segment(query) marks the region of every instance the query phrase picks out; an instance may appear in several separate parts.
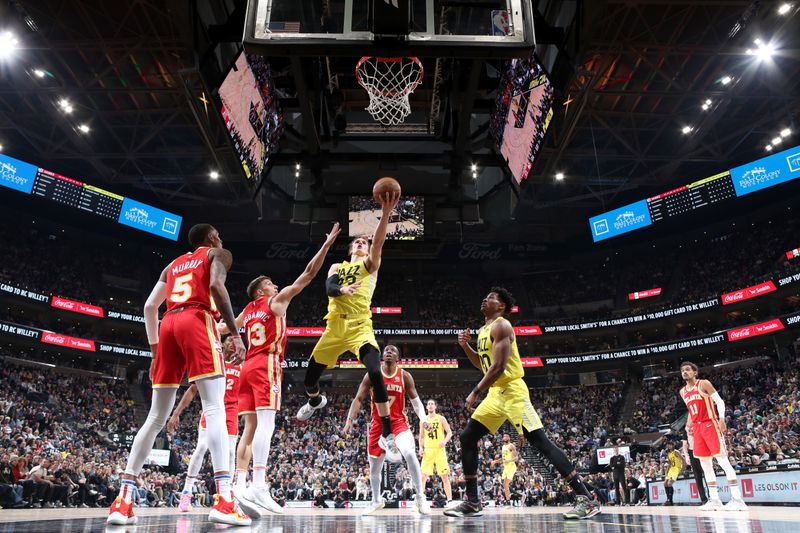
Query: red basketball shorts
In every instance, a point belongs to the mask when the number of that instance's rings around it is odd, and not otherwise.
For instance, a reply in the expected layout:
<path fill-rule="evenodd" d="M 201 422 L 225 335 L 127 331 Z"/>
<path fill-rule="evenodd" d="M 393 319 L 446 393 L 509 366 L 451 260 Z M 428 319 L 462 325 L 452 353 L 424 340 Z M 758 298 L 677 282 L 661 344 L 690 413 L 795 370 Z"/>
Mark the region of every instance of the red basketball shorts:
<path fill-rule="evenodd" d="M 156 360 L 153 373 L 153 387 L 178 387 L 186 373 L 190 382 L 212 376 L 223 376 L 225 371 L 222 351 L 215 325 L 210 313 L 200 308 L 186 308 L 182 311 L 167 313 L 163 318 L 159 333 L 159 341 Z"/>
<path fill-rule="evenodd" d="M 263 354 L 245 360 L 242 369 L 239 393 L 239 414 L 255 413 L 256 410 L 269 409 L 276 410 L 280 409 L 281 397 L 282 373 L 280 354 Z"/>
<path fill-rule="evenodd" d="M 238 404 L 225 404 L 226 414 L 226 422 L 228 435 L 234 436 L 238 435 Z M 205 415 L 201 413 L 200 426 L 200 430 L 207 430 Z"/>
<path fill-rule="evenodd" d="M 385 452 L 378 444 L 380 438 L 382 434 L 382 425 L 380 420 L 373 420 L 370 425 L 370 429 L 368 437 L 368 453 L 370 457 L 375 457 L 375 458 L 383 456 Z M 405 419 L 391 418 L 392 432 L 396 437 L 405 431 L 409 431 L 408 423 Z"/>
<path fill-rule="evenodd" d="M 695 457 L 712 457 L 720 455 L 727 455 L 724 439 L 715 422 L 710 420 L 708 421 L 693 423 L 692 429 L 694 441 L 693 453 Z"/>

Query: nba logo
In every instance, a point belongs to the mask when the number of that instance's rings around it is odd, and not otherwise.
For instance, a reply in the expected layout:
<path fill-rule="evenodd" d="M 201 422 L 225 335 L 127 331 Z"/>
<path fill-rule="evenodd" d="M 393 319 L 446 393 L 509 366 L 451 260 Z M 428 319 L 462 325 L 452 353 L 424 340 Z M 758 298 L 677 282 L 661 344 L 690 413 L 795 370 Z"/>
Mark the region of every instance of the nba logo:
<path fill-rule="evenodd" d="M 743 497 L 748 498 L 754 498 L 754 493 L 753 480 L 751 479 L 742 479 L 741 481 Z"/>
<path fill-rule="evenodd" d="M 698 488 L 696 483 L 690 483 L 690 498 L 694 500 L 699 499 L 699 497 Z"/>

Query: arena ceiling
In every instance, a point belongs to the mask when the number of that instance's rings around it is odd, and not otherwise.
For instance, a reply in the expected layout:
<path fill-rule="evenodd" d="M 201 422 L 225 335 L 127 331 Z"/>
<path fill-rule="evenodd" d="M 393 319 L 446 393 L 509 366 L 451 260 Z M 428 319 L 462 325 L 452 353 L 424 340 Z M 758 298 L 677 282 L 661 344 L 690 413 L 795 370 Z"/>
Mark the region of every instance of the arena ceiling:
<path fill-rule="evenodd" d="M 286 58 L 275 60 L 275 69 L 289 128 L 265 186 L 257 193 L 246 186 L 212 99 L 223 65 L 234 55 L 243 17 L 243 2 L 218 0 L 212 2 L 64 0 L 11 0 L 0 5 L 0 20 L 20 38 L 18 53 L 0 63 L 0 141 L 6 154 L 192 215 L 216 205 L 233 226 L 251 226 L 262 211 L 262 193 L 271 202 L 287 204 L 270 219 L 273 228 L 291 213 L 293 165 L 300 159 L 313 167 L 311 180 L 322 184 L 325 193 L 336 193 L 347 173 L 390 158 L 397 167 L 413 162 L 426 167 L 424 180 L 441 182 L 443 190 L 463 182 L 464 162 L 477 161 L 482 168 L 478 195 L 514 195 L 502 185 L 507 178 L 490 146 L 486 125 L 493 100 L 492 81 L 480 78 L 474 86 L 456 79 L 439 94 L 446 106 L 436 130 L 434 154 L 418 155 L 419 139 L 327 138 L 320 125 L 319 93 L 326 87 L 297 75 L 298 63 Z M 779 3 L 726 0 L 610 0 L 585 2 L 558 45 L 570 74 L 564 78 L 554 120 L 538 163 L 519 193 L 516 221 L 536 228 L 537 241 L 561 240 L 586 231 L 585 218 L 606 209 L 765 155 L 765 145 L 783 128 L 790 127 L 800 139 L 800 16 L 797 4 L 786 14 L 778 14 Z M 352 111 L 364 106 L 348 66 L 333 67 Z M 762 62 L 747 53 L 757 38 L 774 44 L 774 58 Z M 544 20 L 555 20 L 566 2 L 536 2 Z M 416 98 L 421 106 L 430 106 L 432 91 L 423 87 Z M 307 233 L 286 222 L 286 235 Z M 66 114 L 59 102 L 68 100 L 73 111 Z M 217 181 L 208 176 L 212 169 L 222 174 Z M 553 179 L 558 171 L 565 174 L 563 182 Z"/>

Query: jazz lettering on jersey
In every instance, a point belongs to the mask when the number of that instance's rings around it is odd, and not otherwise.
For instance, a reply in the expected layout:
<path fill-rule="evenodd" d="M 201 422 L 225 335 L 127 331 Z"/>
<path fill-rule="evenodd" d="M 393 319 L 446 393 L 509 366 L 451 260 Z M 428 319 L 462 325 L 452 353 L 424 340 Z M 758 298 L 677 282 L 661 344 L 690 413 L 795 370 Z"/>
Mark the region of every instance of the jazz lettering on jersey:
<path fill-rule="evenodd" d="M 353 264 L 346 268 L 344 267 L 340 267 L 337 272 L 338 276 L 338 285 L 343 286 L 354 284 L 360 272 L 361 263 L 356 263 L 358 264 Z"/>

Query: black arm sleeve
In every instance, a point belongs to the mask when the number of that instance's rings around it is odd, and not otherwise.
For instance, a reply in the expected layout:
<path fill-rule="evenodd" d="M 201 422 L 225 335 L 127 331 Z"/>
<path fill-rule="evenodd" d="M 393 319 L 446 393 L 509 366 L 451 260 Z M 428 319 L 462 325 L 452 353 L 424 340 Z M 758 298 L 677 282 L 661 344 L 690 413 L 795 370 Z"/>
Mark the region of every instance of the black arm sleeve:
<path fill-rule="evenodd" d="M 334 274 L 327 278 L 325 285 L 327 296 L 331 297 L 335 297 L 341 295 L 341 288 L 339 285 L 339 279 L 338 274 Z"/>

